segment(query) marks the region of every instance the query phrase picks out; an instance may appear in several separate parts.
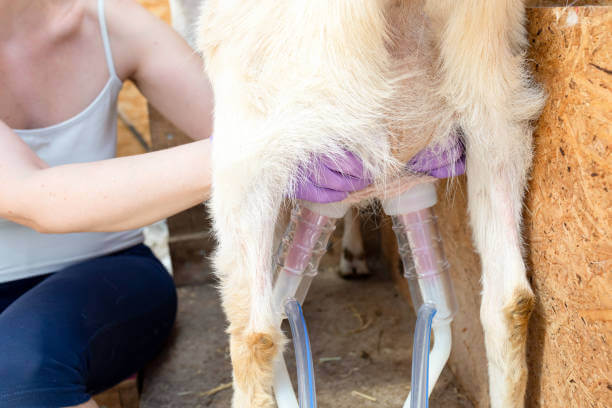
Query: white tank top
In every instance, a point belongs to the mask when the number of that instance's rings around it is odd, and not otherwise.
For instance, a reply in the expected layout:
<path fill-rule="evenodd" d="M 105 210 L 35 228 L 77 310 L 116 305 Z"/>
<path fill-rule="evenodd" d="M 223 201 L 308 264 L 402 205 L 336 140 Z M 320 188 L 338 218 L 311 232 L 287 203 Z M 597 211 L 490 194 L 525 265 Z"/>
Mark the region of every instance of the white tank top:
<path fill-rule="evenodd" d="M 100 93 L 87 108 L 75 116 L 58 124 L 38 129 L 15 131 L 32 150 L 50 166 L 55 166 L 71 163 L 88 162 L 114 158 L 116 151 L 117 125 L 117 98 L 123 82 L 116 76 L 104 15 L 104 0 L 98 0 L 99 20 L 110 78 Z M 27 227 L 0 218 L 0 283 L 50 273 L 87 259 L 111 253 L 143 242 L 142 229 L 108 233 L 41 234 Z"/>

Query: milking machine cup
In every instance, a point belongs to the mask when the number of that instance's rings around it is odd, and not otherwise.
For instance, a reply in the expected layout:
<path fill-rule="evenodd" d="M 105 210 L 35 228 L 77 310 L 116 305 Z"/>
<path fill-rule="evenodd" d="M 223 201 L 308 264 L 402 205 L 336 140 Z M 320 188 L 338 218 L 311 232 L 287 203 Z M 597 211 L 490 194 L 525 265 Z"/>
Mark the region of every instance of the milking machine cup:
<path fill-rule="evenodd" d="M 403 408 L 424 408 L 428 406 L 428 398 L 449 356 L 451 347 L 451 335 L 450 324 L 458 308 L 449 272 L 449 265 L 445 257 L 435 215 L 432 208 L 437 201 L 435 186 L 431 183 L 417 185 L 399 196 L 383 201 L 384 211 L 392 217 L 394 231 L 398 241 L 399 253 L 403 263 L 404 275 L 408 281 L 413 305 L 417 315 L 417 320 L 413 345 L 413 364 L 411 392 Z M 433 328 L 434 346 L 430 353 L 430 333 Z"/>
<path fill-rule="evenodd" d="M 426 408 L 429 396 L 450 354 L 451 342 L 450 324 L 458 308 L 449 274 L 449 266 L 444 255 L 442 244 L 432 207 L 437 201 L 435 186 L 431 184 L 420 184 L 398 196 L 384 200 L 382 204 L 386 213 L 391 216 L 404 268 L 404 275 L 408 281 L 414 308 L 418 314 L 413 347 L 413 368 L 411 393 L 404 404 L 404 408 Z M 274 306 L 279 316 L 279 324 L 285 316 L 291 324 L 298 370 L 299 407 L 315 408 L 316 404 L 312 359 L 306 326 L 300 306 L 311 284 L 335 226 L 336 219 L 344 215 L 350 206 L 342 204 L 316 204 L 303 202 L 293 209 L 291 219 L 280 245 L 277 256 L 274 291 Z M 279 408 L 298 408 L 298 402 L 295 397 L 284 360 L 280 358 L 276 365 L 274 390 Z M 434 332 L 434 346 L 430 353 L 430 332 Z"/>
<path fill-rule="evenodd" d="M 317 275 L 318 265 L 327 248 L 328 241 L 335 227 L 336 219 L 342 217 L 348 209 L 348 205 L 338 204 L 319 204 L 302 202 L 293 209 L 287 229 L 281 241 L 276 259 L 273 296 L 274 306 L 279 316 L 279 325 L 283 318 L 287 318 L 290 324 L 295 352 L 298 375 L 298 387 L 299 407 L 316 408 L 314 370 L 308 334 L 301 306 L 313 279 Z M 276 363 L 274 389 L 278 408 L 298 408 L 298 401 L 295 397 L 283 357 Z"/>

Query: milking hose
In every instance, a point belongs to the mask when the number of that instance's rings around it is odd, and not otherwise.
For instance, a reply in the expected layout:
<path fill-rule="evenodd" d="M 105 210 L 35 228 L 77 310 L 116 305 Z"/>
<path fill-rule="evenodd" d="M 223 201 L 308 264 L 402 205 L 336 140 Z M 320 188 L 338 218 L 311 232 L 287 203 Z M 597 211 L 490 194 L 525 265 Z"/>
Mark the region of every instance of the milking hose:
<path fill-rule="evenodd" d="M 423 303 L 418 311 L 413 343 L 412 366 L 411 387 L 410 408 L 428 408 L 428 393 L 430 341 L 432 321 L 436 311 L 435 307 L 430 303 Z"/>
<path fill-rule="evenodd" d="M 291 329 L 296 361 L 296 365 L 298 384 L 298 399 L 300 408 L 316 408 L 317 406 L 312 354 L 306 325 L 301 306 L 296 299 L 290 298 L 285 303 L 284 309 L 290 325 Z"/>

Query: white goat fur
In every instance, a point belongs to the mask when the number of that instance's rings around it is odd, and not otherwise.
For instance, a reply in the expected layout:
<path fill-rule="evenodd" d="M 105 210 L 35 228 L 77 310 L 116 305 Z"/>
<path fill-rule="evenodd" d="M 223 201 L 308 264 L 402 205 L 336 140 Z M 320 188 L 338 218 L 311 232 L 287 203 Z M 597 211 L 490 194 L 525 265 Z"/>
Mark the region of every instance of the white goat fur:
<path fill-rule="evenodd" d="M 220 283 L 224 309 L 228 319 L 234 378 L 234 407 L 274 407 L 271 391 L 273 361 L 281 352 L 285 341 L 271 306 L 274 225 L 285 196 L 290 196 L 300 175 L 298 169 L 317 154 L 331 154 L 347 149 L 359 155 L 378 185 L 398 178 L 404 163 L 426 145 L 449 143 L 451 133 L 463 129 L 467 152 L 469 211 L 475 245 L 481 256 L 483 269 L 481 318 L 485 333 L 492 407 L 522 407 L 527 375 L 525 359 L 526 327 L 533 301 L 521 254 L 520 223 L 523 191 L 531 158 L 531 130 L 529 122 L 537 116 L 543 100 L 540 90 L 532 85 L 524 65 L 525 54 L 524 5 L 521 0 L 311 0 L 307 1 L 237 0 L 206 0 L 201 11 L 198 39 L 216 97 L 212 211 L 219 247 L 214 260 Z"/>

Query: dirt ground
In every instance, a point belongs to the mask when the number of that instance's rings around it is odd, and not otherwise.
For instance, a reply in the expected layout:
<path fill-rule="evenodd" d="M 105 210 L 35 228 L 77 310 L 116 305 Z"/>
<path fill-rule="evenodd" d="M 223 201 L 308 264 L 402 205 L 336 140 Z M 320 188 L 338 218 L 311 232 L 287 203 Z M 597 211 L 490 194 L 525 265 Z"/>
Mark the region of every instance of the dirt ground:
<path fill-rule="evenodd" d="M 336 273 L 340 250 L 339 240 L 337 235 L 335 243 L 323 260 L 320 274 L 313 283 L 304 310 L 312 345 L 316 375 L 316 383 L 319 406 L 343 408 L 356 407 L 400 407 L 408 394 L 410 381 L 412 345 L 415 316 L 410 304 L 397 293 L 388 273 L 374 259 L 369 265 L 377 272 L 368 280 L 346 281 L 339 278 Z M 210 391 L 231 381 L 231 368 L 224 319 L 214 285 L 179 287 L 179 312 L 176 331 L 169 348 L 145 373 L 141 408 L 169 408 L 228 407 L 231 400 L 231 389 L 226 388 L 216 392 Z M 431 407 L 466 408 L 474 406 L 457 386 L 452 372 L 446 367 L 430 401 Z M 292 347 L 288 347 L 286 358 L 291 373 L 295 369 Z M 290 334 L 288 327 L 283 328 Z"/>

